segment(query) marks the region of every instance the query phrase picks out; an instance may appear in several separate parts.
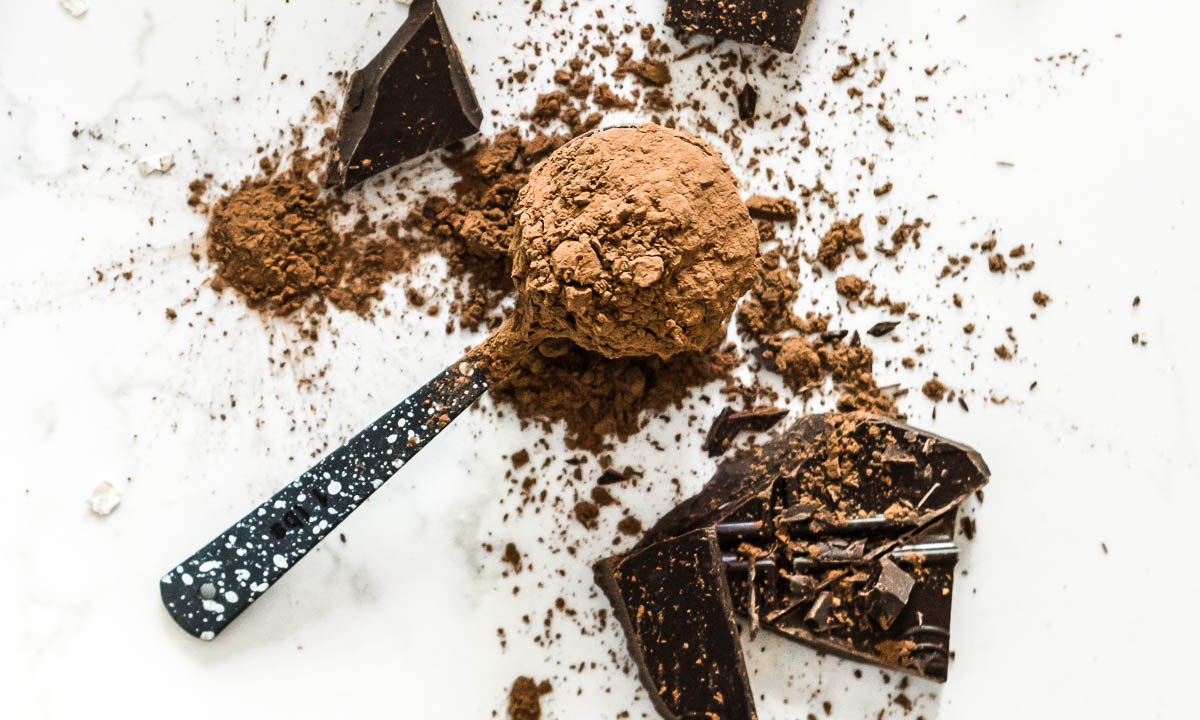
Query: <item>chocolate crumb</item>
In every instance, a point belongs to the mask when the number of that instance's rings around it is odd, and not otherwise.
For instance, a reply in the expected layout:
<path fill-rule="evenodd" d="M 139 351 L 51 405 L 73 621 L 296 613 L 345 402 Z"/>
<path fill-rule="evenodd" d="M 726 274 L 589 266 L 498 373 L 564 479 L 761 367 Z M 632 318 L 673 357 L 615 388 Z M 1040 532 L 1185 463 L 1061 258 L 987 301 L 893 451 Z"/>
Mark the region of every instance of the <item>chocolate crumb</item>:
<path fill-rule="evenodd" d="M 594 529 L 598 526 L 599 506 L 593 502 L 580 500 L 574 507 L 573 511 L 576 518 L 585 528 Z"/>
<path fill-rule="evenodd" d="M 936 378 L 932 378 L 922 386 L 922 391 L 925 396 L 935 402 L 941 402 L 946 395 L 948 389 L 941 381 Z"/>
<path fill-rule="evenodd" d="M 509 541 L 506 546 L 502 557 L 502 561 L 512 566 L 514 573 L 520 573 L 523 567 L 521 555 L 515 544 Z"/>
<path fill-rule="evenodd" d="M 518 469 L 529 463 L 530 457 L 528 450 L 523 448 L 512 454 L 511 461 L 513 467 Z"/>
<path fill-rule="evenodd" d="M 626 516 L 617 524 L 617 529 L 623 534 L 629 536 L 638 536 L 642 531 L 642 524 L 640 520 L 632 516 Z"/>
<path fill-rule="evenodd" d="M 510 720 L 542 720 L 540 697 L 550 692 L 552 688 L 548 680 L 537 684 L 532 678 L 525 676 L 520 676 L 514 681 L 508 697 L 507 713 Z"/>

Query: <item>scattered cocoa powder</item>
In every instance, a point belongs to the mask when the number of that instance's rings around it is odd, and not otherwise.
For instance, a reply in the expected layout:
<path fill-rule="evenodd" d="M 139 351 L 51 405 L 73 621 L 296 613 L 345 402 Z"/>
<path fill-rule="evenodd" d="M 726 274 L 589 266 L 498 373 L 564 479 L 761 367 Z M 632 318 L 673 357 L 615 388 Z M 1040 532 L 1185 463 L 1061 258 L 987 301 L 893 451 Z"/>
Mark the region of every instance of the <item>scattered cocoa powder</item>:
<path fill-rule="evenodd" d="M 924 395 L 935 402 L 941 402 L 946 396 L 948 389 L 941 381 L 936 378 L 932 378 L 925 383 L 922 387 L 922 391 Z"/>
<path fill-rule="evenodd" d="M 317 184 L 313 161 L 300 154 L 293 155 L 291 166 L 272 175 L 250 178 L 213 205 L 207 235 L 207 256 L 216 266 L 215 288 L 231 287 L 245 297 L 248 305 L 269 314 L 288 315 L 311 301 L 318 307 L 326 300 L 338 308 L 366 314 L 372 300 L 381 296 L 383 283 L 409 265 L 413 254 L 401 244 L 388 240 L 367 240 L 375 229 L 363 222 L 346 232 L 335 231 L 332 225 L 336 204 Z"/>
<path fill-rule="evenodd" d="M 836 269 L 843 260 L 847 251 L 856 248 L 864 243 L 864 237 L 860 227 L 861 215 L 850 221 L 836 221 L 821 239 L 816 258 L 821 263 L 831 270 Z"/>
<path fill-rule="evenodd" d="M 528 676 L 520 676 L 515 679 L 509 693 L 507 711 L 509 720 L 542 720 L 540 700 L 541 696 L 551 692 L 552 687 L 549 681 L 536 682 Z"/>
<path fill-rule="evenodd" d="M 632 536 L 638 536 L 642 531 L 642 524 L 640 520 L 632 516 L 624 516 L 618 523 L 617 527 L 618 531 L 625 535 Z"/>
<path fill-rule="evenodd" d="M 878 386 L 873 374 L 874 355 L 871 349 L 861 344 L 856 334 L 847 344 L 835 339 L 813 341 L 800 336 L 791 336 L 780 342 L 775 352 L 775 363 L 786 384 L 795 392 L 801 393 L 816 389 L 827 378 L 831 378 L 839 392 L 837 407 L 842 412 L 863 410 L 894 417 L 901 416 L 892 397 Z"/>
<path fill-rule="evenodd" d="M 662 87 L 671 81 L 670 69 L 667 64 L 661 60 L 651 59 L 645 59 L 641 61 L 627 61 L 621 64 L 614 73 L 615 78 L 626 74 L 630 74 L 637 78 L 642 84 L 653 87 Z"/>
<path fill-rule="evenodd" d="M 599 514 L 599 506 L 595 503 L 590 501 L 582 500 L 575 504 L 573 511 L 575 518 L 585 527 L 589 529 L 594 529 L 597 525 Z"/>
<path fill-rule="evenodd" d="M 528 463 L 531 458 L 527 449 L 522 448 L 511 455 L 511 462 L 514 468 L 519 469 Z"/>
<path fill-rule="evenodd" d="M 848 298 L 855 299 L 859 298 L 866 288 L 867 284 L 863 278 L 855 275 L 846 275 L 837 278 L 835 282 L 836 291 L 841 295 Z"/>
<path fill-rule="evenodd" d="M 518 549 L 514 543 L 508 542 L 502 556 L 502 561 L 510 565 L 515 573 L 520 573 L 523 567 L 521 555 Z"/>
<path fill-rule="evenodd" d="M 798 211 L 794 202 L 786 198 L 780 197 L 768 197 L 760 195 L 756 195 L 746 199 L 746 205 L 751 217 L 757 220 L 780 221 L 795 223 L 798 216 Z"/>
<path fill-rule="evenodd" d="M 735 355 L 721 352 L 681 353 L 666 360 L 653 356 L 611 359 L 563 341 L 546 341 L 520 362 L 512 376 L 492 389 L 491 394 L 497 402 L 512 406 L 520 417 L 540 422 L 548 431 L 555 422 L 563 421 L 566 431 L 565 440 L 569 448 L 600 452 L 617 439 L 622 441 L 643 427 L 646 416 L 680 404 L 696 386 L 727 378 L 736 361 Z"/>

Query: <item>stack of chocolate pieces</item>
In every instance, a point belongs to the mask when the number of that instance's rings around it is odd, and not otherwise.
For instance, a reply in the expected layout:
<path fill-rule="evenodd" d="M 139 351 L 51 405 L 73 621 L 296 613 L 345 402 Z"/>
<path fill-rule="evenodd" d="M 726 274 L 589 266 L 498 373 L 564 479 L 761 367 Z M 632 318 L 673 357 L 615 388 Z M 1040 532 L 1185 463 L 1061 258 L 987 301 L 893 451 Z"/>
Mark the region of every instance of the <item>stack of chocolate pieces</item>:
<path fill-rule="evenodd" d="M 733 720 L 756 717 L 732 615 L 743 617 L 752 632 L 765 628 L 826 652 L 941 682 L 946 679 L 950 654 L 949 635 L 954 569 L 959 554 L 953 538 L 959 504 L 988 482 L 989 470 L 977 451 L 888 418 L 854 413 L 807 416 L 771 441 L 721 464 L 705 488 L 663 517 L 632 550 L 597 563 L 595 576 L 617 611 L 642 678 L 665 718 L 712 717 Z M 691 592 L 681 589 L 689 573 Z"/>

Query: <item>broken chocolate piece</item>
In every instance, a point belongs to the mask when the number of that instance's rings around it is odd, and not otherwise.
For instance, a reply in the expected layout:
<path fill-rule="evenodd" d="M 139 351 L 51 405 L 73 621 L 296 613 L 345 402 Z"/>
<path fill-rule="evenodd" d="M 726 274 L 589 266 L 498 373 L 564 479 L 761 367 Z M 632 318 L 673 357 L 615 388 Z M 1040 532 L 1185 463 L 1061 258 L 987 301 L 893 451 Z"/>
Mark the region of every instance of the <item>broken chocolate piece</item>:
<path fill-rule="evenodd" d="M 336 146 L 327 176 L 329 184 L 349 187 L 398 164 L 479 132 L 482 115 L 460 55 L 436 0 L 415 0 L 404 23 L 383 49 L 364 67 L 353 74 L 338 126 Z"/>
<path fill-rule="evenodd" d="M 754 118 L 756 110 L 758 98 L 758 94 L 755 88 L 747 82 L 737 96 L 737 103 L 739 118 L 744 121 L 749 121 Z"/>
<path fill-rule="evenodd" d="M 811 0 L 668 0 L 666 24 L 683 34 L 705 34 L 720 39 L 729 39 L 745 43 L 767 46 L 792 53 L 798 43 Z"/>
<path fill-rule="evenodd" d="M 608 597 L 626 635 L 628 645 L 642 681 L 659 712 L 667 719 L 720 718 L 724 720 L 754 720 L 756 713 L 736 627 L 732 617 L 732 602 L 714 529 L 704 528 L 601 561 L 595 568 L 596 580 Z"/>
<path fill-rule="evenodd" d="M 740 432 L 761 432 L 771 428 L 789 412 L 785 409 L 769 407 L 765 408 L 757 408 L 745 411 L 735 411 L 727 407 L 717 416 L 709 430 L 702 448 L 712 457 L 722 456 Z"/>
<path fill-rule="evenodd" d="M 832 611 L 833 597 L 831 591 L 822 591 L 813 602 L 804 618 L 804 625 L 814 633 L 823 633 L 830 629 L 831 625 L 830 619 Z"/>
<path fill-rule="evenodd" d="M 899 321 L 882 321 L 875 324 L 867 330 L 867 334 L 873 337 L 880 337 L 889 333 L 899 325 Z"/>
<path fill-rule="evenodd" d="M 913 577 L 898 567 L 888 556 L 881 558 L 879 573 L 875 583 L 866 596 L 870 614 L 883 629 L 888 629 L 906 606 L 915 581 Z"/>
<path fill-rule="evenodd" d="M 987 482 L 989 472 L 981 457 L 972 449 L 891 419 L 860 413 L 805 416 L 777 438 L 725 460 L 703 490 L 671 511 L 649 530 L 634 551 L 703 529 L 713 527 L 727 568 L 730 592 L 736 612 L 769 629 L 826 652 L 944 682 L 949 660 L 950 613 L 957 548 L 953 541 L 959 504 Z"/>

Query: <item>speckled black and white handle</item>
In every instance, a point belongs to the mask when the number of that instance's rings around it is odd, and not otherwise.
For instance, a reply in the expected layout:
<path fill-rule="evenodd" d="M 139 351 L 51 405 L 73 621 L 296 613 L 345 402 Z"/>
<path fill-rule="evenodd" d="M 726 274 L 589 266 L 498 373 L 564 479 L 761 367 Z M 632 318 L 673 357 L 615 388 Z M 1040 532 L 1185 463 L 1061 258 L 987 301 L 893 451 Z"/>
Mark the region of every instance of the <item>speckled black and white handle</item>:
<path fill-rule="evenodd" d="M 480 348 L 451 366 L 214 539 L 209 544 L 165 574 L 160 581 L 161 596 L 170 615 L 186 631 L 203 640 L 213 639 L 335 528 L 490 386 L 498 374 L 479 363 Z"/>

